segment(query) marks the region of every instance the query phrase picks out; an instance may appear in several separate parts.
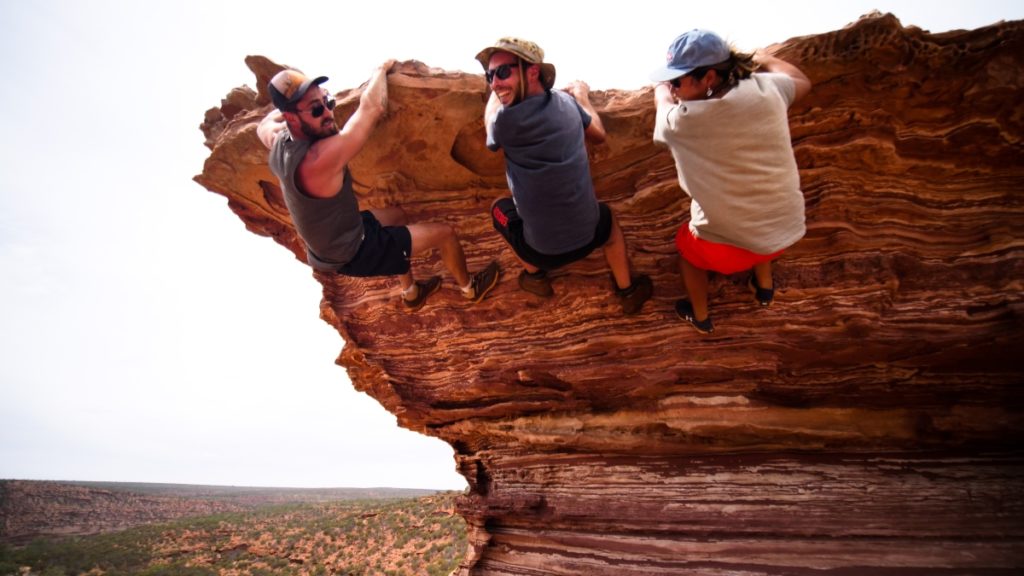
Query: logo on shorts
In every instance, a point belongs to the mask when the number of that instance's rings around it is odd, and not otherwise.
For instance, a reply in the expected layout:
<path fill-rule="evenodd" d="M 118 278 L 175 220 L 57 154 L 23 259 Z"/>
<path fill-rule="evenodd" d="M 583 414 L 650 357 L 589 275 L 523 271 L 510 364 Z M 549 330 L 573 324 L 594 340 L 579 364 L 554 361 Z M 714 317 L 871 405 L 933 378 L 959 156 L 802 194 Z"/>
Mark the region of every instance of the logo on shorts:
<path fill-rule="evenodd" d="M 508 226 L 508 218 L 496 205 L 493 209 L 492 214 L 495 219 L 502 227 L 507 228 Z"/>

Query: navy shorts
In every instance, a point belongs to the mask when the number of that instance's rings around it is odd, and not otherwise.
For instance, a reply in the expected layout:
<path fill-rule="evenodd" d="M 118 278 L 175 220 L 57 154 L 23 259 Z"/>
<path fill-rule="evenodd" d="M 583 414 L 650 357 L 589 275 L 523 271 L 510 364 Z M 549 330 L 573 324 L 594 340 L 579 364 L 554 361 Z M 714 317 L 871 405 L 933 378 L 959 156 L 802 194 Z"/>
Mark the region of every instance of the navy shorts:
<path fill-rule="evenodd" d="M 514 202 L 511 198 L 502 198 L 495 203 L 492 210 L 492 222 L 495 228 L 505 239 L 520 259 L 542 270 L 553 270 L 585 258 L 595 249 L 604 245 L 609 239 L 612 226 L 612 213 L 605 203 L 599 203 L 599 219 L 592 241 L 583 247 L 559 255 L 551 255 L 538 252 L 527 243 L 524 234 L 523 222 L 516 209 Z"/>
<path fill-rule="evenodd" d="M 350 261 L 336 270 L 340 274 L 357 277 L 388 276 L 406 274 L 410 270 L 411 234 L 406 226 L 382 226 L 371 211 L 361 211 L 361 215 L 364 231 L 364 237 L 356 254 Z"/>

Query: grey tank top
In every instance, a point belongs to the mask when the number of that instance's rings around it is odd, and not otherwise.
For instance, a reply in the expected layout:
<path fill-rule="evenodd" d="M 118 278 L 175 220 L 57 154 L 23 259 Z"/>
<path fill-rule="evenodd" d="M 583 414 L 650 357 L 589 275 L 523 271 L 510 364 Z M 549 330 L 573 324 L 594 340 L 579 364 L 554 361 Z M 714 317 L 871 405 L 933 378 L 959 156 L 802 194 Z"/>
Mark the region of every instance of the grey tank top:
<path fill-rule="evenodd" d="M 311 145 L 310 141 L 293 139 L 286 129 L 277 139 L 269 154 L 269 166 L 281 183 L 285 202 L 297 231 L 306 244 L 308 262 L 313 267 L 326 270 L 336 270 L 354 257 L 363 239 L 363 226 L 358 204 L 353 192 L 351 175 L 346 166 L 342 187 L 335 196 L 327 198 L 314 198 L 300 191 L 295 178 L 296 171 Z"/>

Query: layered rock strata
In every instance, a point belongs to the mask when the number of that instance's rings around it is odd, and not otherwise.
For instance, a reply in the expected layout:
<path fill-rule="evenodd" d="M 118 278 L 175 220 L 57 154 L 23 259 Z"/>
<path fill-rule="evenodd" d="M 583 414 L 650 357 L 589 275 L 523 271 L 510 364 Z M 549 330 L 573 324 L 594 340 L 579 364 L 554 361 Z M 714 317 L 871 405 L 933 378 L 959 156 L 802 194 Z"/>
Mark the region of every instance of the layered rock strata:
<path fill-rule="evenodd" d="M 497 257 L 506 273 L 493 295 L 478 305 L 466 304 L 450 282 L 417 314 L 402 310 L 393 279 L 362 280 L 316 273 L 324 288 L 320 314 L 346 342 L 338 359 L 356 388 L 373 396 L 406 427 L 450 442 L 470 487 L 460 506 L 472 529 L 463 575 L 840 574 L 1011 574 L 1024 566 L 1024 468 L 1021 454 L 1024 277 L 1024 22 L 1009 22 L 976 30 L 931 34 L 876 13 L 833 33 L 790 40 L 772 49 L 807 72 L 815 89 L 790 110 L 791 131 L 807 206 L 808 233 L 776 265 L 776 303 L 760 310 L 745 287 L 746 275 L 712 277 L 711 300 L 717 331 L 705 338 L 675 318 L 672 303 L 683 295 L 672 236 L 689 212 L 668 152 L 652 144 L 652 90 L 597 92 L 591 96 L 610 134 L 607 143 L 589 149 L 597 195 L 612 206 L 624 230 L 634 267 L 654 279 L 655 296 L 636 317 L 623 317 L 610 290 L 608 271 L 600 253 L 556 273 L 554 299 L 541 300 L 517 289 L 515 260 L 490 227 L 488 206 L 507 193 L 502 156 L 486 151 L 481 117 L 487 94 L 481 75 L 441 71 L 408 61 L 389 77 L 390 109 L 365 150 L 350 164 L 363 206 L 402 205 L 413 220 L 447 221 L 459 230 L 472 270 Z M 202 125 L 211 154 L 197 182 L 224 196 L 251 232 L 265 235 L 304 258 L 254 126 L 271 107 L 263 86 L 280 66 L 262 57 L 249 57 L 259 91 L 235 88 Z M 343 122 L 357 103 L 359 89 L 341 92 L 336 117 Z M 436 257 L 414 263 L 419 276 L 445 273 Z"/>

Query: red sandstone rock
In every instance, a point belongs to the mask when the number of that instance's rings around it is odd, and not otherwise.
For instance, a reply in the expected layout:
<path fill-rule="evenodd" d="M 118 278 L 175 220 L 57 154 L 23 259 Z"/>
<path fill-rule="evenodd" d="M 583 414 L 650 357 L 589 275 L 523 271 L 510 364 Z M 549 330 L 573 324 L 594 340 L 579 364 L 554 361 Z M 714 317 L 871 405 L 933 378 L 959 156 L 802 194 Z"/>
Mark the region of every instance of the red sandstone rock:
<path fill-rule="evenodd" d="M 501 156 L 485 150 L 481 117 L 487 92 L 482 76 L 439 71 L 408 61 L 389 77 L 390 112 L 351 167 L 363 206 L 402 204 L 414 220 L 445 221 L 457 226 L 473 269 L 497 256 L 507 273 L 491 298 L 471 307 L 448 284 L 420 313 L 408 314 L 398 305 L 394 280 L 361 280 L 316 273 L 324 288 L 321 315 L 346 341 L 337 363 L 345 366 L 355 387 L 372 395 L 408 428 L 449 441 L 471 489 L 459 508 L 472 527 L 464 575 L 584 574 L 593 575 L 673 574 L 934 573 L 1008 574 L 1024 566 L 1021 313 L 1024 308 L 1024 22 L 935 35 L 902 26 L 892 15 L 872 15 L 840 31 L 791 40 L 775 48 L 781 57 L 799 64 L 815 84 L 813 92 L 790 110 L 792 134 L 808 210 L 808 235 L 778 262 L 776 304 L 760 310 L 744 286 L 745 276 L 713 277 L 711 295 L 717 331 L 704 338 L 674 318 L 672 302 L 683 295 L 672 235 L 689 212 L 668 152 L 652 145 L 653 110 L 651 90 L 598 92 L 591 97 L 609 132 L 608 143 L 590 149 L 597 194 L 619 215 L 635 268 L 653 276 L 656 295 L 639 316 L 623 318 L 610 291 L 607 268 L 599 253 L 556 274 L 554 299 L 541 301 L 517 289 L 515 260 L 490 227 L 486 208 L 506 191 Z M 262 58 L 248 58 L 261 93 L 235 89 L 202 126 L 212 152 L 197 182 L 224 196 L 251 232 L 271 236 L 302 260 L 304 256 L 254 128 L 270 106 L 262 87 L 279 66 Z M 354 110 L 358 90 L 340 93 L 336 116 L 342 121 Z M 419 276 L 444 272 L 435 258 L 415 263 Z"/>

